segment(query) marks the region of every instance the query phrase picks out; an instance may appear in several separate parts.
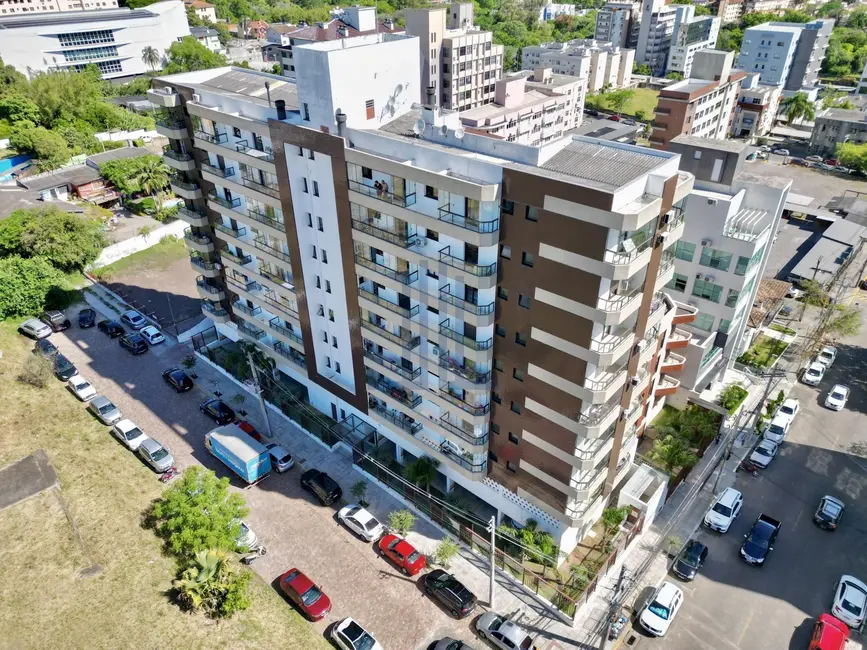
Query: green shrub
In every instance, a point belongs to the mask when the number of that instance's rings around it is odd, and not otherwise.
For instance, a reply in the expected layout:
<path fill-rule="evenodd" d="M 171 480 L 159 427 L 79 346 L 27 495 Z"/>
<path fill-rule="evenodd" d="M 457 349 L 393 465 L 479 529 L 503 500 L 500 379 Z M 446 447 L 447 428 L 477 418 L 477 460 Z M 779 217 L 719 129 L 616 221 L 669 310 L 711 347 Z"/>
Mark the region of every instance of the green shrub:
<path fill-rule="evenodd" d="M 46 307 L 48 297 L 53 289 L 59 288 L 63 285 L 65 278 L 63 274 L 52 266 L 46 259 L 39 257 L 28 259 L 15 256 L 0 259 L 0 319 L 33 315 L 38 313 Z"/>
<path fill-rule="evenodd" d="M 405 510 L 394 511 L 389 514 L 389 527 L 402 537 L 406 536 L 415 524 L 416 518 L 414 514 L 408 510 L 404 509 Z"/>
<path fill-rule="evenodd" d="M 719 405 L 726 409 L 730 416 L 736 411 L 747 397 L 748 391 L 738 384 L 734 383 L 725 387 L 721 393 L 718 401 Z"/>

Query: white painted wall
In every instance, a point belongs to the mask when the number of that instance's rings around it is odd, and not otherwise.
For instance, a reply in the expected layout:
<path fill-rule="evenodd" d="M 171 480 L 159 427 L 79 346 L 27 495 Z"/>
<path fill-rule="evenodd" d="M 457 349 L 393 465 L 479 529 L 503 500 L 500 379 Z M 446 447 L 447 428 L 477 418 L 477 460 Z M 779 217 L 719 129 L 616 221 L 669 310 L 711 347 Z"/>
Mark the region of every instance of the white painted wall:
<path fill-rule="evenodd" d="M 180 220 L 156 228 L 147 235 L 138 235 L 109 246 L 103 249 L 97 259 L 91 264 L 91 268 L 98 268 L 106 265 L 140 251 L 145 250 L 157 244 L 165 237 L 182 237 L 187 224 Z"/>

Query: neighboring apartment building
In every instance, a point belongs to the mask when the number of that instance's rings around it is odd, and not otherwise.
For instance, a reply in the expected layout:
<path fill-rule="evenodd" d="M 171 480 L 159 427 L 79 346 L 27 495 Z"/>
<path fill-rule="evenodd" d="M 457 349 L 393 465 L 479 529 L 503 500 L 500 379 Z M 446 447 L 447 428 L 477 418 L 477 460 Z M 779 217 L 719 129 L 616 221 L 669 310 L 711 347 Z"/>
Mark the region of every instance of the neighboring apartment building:
<path fill-rule="evenodd" d="M 753 13 L 781 13 L 793 6 L 793 0 L 744 0 L 745 4 L 744 9 L 744 14 Z"/>
<path fill-rule="evenodd" d="M 0 18 L 0 59 L 26 74 L 51 70 L 80 70 L 91 63 L 98 66 L 104 78 L 120 78 L 148 73 L 149 69 L 142 59 L 142 50 L 148 46 L 154 47 L 162 56 L 171 45 L 190 33 L 185 8 L 181 0 L 165 0 L 140 9 L 121 8 L 57 13 L 22 14 Z"/>
<path fill-rule="evenodd" d="M 522 70 L 534 70 L 540 68 L 549 68 L 556 74 L 586 78 L 586 92 L 598 92 L 604 87 L 619 88 L 631 85 L 635 52 L 609 43 L 601 43 L 591 39 L 562 42 L 552 42 L 522 48 Z"/>
<path fill-rule="evenodd" d="M 339 430 L 360 464 L 364 453 L 403 464 L 423 454 L 439 461 L 434 484 L 443 492 L 471 493 L 502 521 L 536 520 L 566 554 L 590 530 L 611 498 L 633 472 L 638 437 L 664 404 L 658 361 L 665 355 L 677 307 L 661 290 L 674 276 L 673 248 L 684 226 L 676 217 L 694 181 L 672 153 L 572 136 L 535 149 L 462 130 L 458 113 L 412 104 L 420 79 L 416 38 L 382 34 L 297 47 L 298 83 L 254 71 L 223 68 L 156 79 L 149 97 L 161 109 L 157 129 L 171 141 L 164 160 L 178 171 L 171 188 L 185 201 L 178 214 L 191 225 L 186 237 L 204 312 L 223 336 L 254 343 L 274 363 L 276 372 L 312 405 L 343 423 Z M 382 118 L 378 107 L 389 104 L 395 112 Z M 270 82 L 271 104 L 261 90 Z"/>
<path fill-rule="evenodd" d="M 837 145 L 846 142 L 857 144 L 867 143 L 867 112 L 834 108 L 829 108 L 816 115 L 811 135 L 809 148 L 811 153 L 827 156 L 834 155 Z"/>
<path fill-rule="evenodd" d="M 36 13 L 59 12 L 86 11 L 109 9 L 118 7 L 118 0 L 36 0 L 0 0 L 0 16 L 36 12 Z"/>
<path fill-rule="evenodd" d="M 594 35 L 594 39 L 598 42 L 607 43 L 623 48 L 634 49 L 637 42 L 637 35 L 641 12 L 641 3 L 625 2 L 608 2 L 601 8 L 597 10 Z"/>
<path fill-rule="evenodd" d="M 731 130 L 731 136 L 739 138 L 755 138 L 769 134 L 775 123 L 782 97 L 782 88 L 776 85 L 762 84 L 758 73 L 747 73 L 742 82 Z"/>
<path fill-rule="evenodd" d="M 746 29 L 737 61 L 737 67 L 747 72 L 759 72 L 762 83 L 782 86 L 783 90 L 791 93 L 816 85 L 821 64 L 826 52 L 834 21 L 822 19 L 803 24 L 775 22 L 766 23 Z"/>
<path fill-rule="evenodd" d="M 424 9 L 408 9 L 405 14 L 406 34 L 417 37 L 420 49 L 421 87 L 414 90 L 419 96 L 417 101 L 426 101 L 426 89 L 435 88 L 438 105 L 446 109 L 464 111 L 493 102 L 495 82 L 502 77 L 504 49 L 502 45 L 493 44 L 491 32 L 481 31 L 474 27 L 473 3 L 454 3 L 446 6 Z"/>
<path fill-rule="evenodd" d="M 695 53 L 702 50 L 715 48 L 720 28 L 720 18 L 713 16 L 694 16 L 695 7 L 687 6 L 687 11 L 680 12 L 673 29 L 666 72 L 676 72 L 682 74 L 686 79 L 690 76 Z"/>
<path fill-rule="evenodd" d="M 211 23 L 217 23 L 216 6 L 203 0 L 184 0 L 184 4 L 187 9 L 191 9 L 201 20 L 208 21 Z"/>
<path fill-rule="evenodd" d="M 696 53 L 693 64 L 693 76 L 689 79 L 674 83 L 661 90 L 656 107 L 650 142 L 653 147 L 665 149 L 673 138 L 683 134 L 722 140 L 729 135 L 744 72 L 732 69 L 733 53 L 708 49 Z"/>
<path fill-rule="evenodd" d="M 228 51 L 224 48 L 219 39 L 219 33 L 216 29 L 204 27 L 190 27 L 190 33 L 193 38 L 213 52 L 224 54 Z"/>
<path fill-rule="evenodd" d="M 720 19 L 723 25 L 741 22 L 740 21 L 744 13 L 744 0 L 720 0 L 717 9 L 717 15 Z"/>
<path fill-rule="evenodd" d="M 548 0 L 539 10 L 539 21 L 547 21 L 554 20 L 560 16 L 574 16 L 576 13 L 576 8 L 574 4 L 561 4 L 555 3 L 551 0 Z"/>
<path fill-rule="evenodd" d="M 460 113 L 460 119 L 464 126 L 505 141 L 539 146 L 561 137 L 566 132 L 580 125 L 583 117 L 585 79 L 553 74 L 550 69 L 538 69 L 533 72 L 520 72 L 509 75 L 497 81 L 495 91 L 495 102 Z"/>
<path fill-rule="evenodd" d="M 693 324 L 679 326 L 676 334 L 688 340 L 688 344 L 667 356 L 663 370 L 680 383 L 678 392 L 669 398 L 675 407 L 684 408 L 689 397 L 697 396 L 734 363 L 740 351 L 740 344 L 763 275 L 792 181 L 788 178 L 749 174 L 743 162 L 752 147 L 742 142 L 712 140 L 681 135 L 670 142 L 669 151 L 680 154 L 680 169 L 695 175 L 695 187 L 683 204 L 685 231 L 675 247 L 675 274 L 666 288 L 674 299 L 698 311 Z"/>
<path fill-rule="evenodd" d="M 686 5 L 666 5 L 666 0 L 645 0 L 642 6 L 642 12 L 635 58 L 637 65 L 649 65 L 654 76 L 661 77 L 665 72 L 669 59 L 672 40 L 676 25 L 683 22 L 686 15 L 694 15 L 694 7 Z"/>

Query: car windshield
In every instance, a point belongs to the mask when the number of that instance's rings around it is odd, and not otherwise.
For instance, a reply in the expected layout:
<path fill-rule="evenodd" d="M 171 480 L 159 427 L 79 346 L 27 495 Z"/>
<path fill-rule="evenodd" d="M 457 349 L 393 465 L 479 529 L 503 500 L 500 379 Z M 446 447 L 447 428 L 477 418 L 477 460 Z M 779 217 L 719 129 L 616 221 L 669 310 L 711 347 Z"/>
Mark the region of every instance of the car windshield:
<path fill-rule="evenodd" d="M 702 548 L 698 545 L 694 545 L 687 548 L 681 557 L 681 562 L 692 568 L 698 568 Z"/>
<path fill-rule="evenodd" d="M 832 394 L 832 398 L 840 400 L 844 399 L 845 393 L 842 391 L 834 391 Z"/>
<path fill-rule="evenodd" d="M 164 448 L 160 448 L 159 450 L 152 454 L 152 458 L 155 462 L 166 458 L 169 454 Z"/>
<path fill-rule="evenodd" d="M 63 355 L 58 354 L 55 358 L 55 364 L 58 369 L 63 370 L 70 368 L 73 364 L 69 360 L 62 356 Z"/>
<path fill-rule="evenodd" d="M 780 410 L 782 414 L 789 415 L 794 415 L 794 408 L 790 406 L 782 406 Z"/>
<path fill-rule="evenodd" d="M 859 616 L 862 614 L 862 608 L 857 604 L 852 602 L 846 598 L 846 593 L 854 591 L 860 593 L 860 596 L 855 596 L 861 603 L 866 596 L 867 598 L 867 593 L 852 584 L 846 583 L 843 588 L 843 595 L 841 605 L 846 611 L 854 615 Z"/>
<path fill-rule="evenodd" d="M 841 510 L 840 506 L 835 503 L 829 501 L 825 501 L 821 509 L 823 514 L 830 518 L 836 517 L 840 514 Z"/>
<path fill-rule="evenodd" d="M 134 427 L 126 432 L 125 435 L 127 440 L 132 440 L 144 434 L 142 432 L 138 427 Z"/>
<path fill-rule="evenodd" d="M 820 373 L 821 372 L 817 369 L 811 368 L 808 371 L 808 375 L 814 376 L 818 376 Z"/>
<path fill-rule="evenodd" d="M 75 385 L 76 389 L 80 390 L 84 390 L 91 387 L 91 385 L 85 380 L 78 380 L 80 381 L 76 381 Z"/>
<path fill-rule="evenodd" d="M 327 476 L 323 476 L 322 480 L 322 484 L 325 489 L 329 492 L 336 491 L 339 487 L 337 483 L 334 480 Z"/>
<path fill-rule="evenodd" d="M 668 620 L 670 613 L 669 608 L 654 600 L 649 606 L 648 609 L 654 614 L 664 620 Z"/>
<path fill-rule="evenodd" d="M 716 503 L 713 508 L 713 512 L 717 513 L 725 517 L 730 517 L 732 512 L 730 508 L 720 503 Z"/>
<path fill-rule="evenodd" d="M 105 414 L 115 409 L 114 405 L 109 402 L 103 406 L 99 407 L 99 411 L 101 414 Z"/>
<path fill-rule="evenodd" d="M 278 458 L 278 463 L 283 464 L 290 462 L 292 459 L 290 454 L 286 453 L 286 454 Z"/>
<path fill-rule="evenodd" d="M 746 543 L 750 544 L 762 550 L 768 549 L 769 543 L 767 539 L 761 537 L 757 537 L 752 531 L 747 538 Z"/>
<path fill-rule="evenodd" d="M 769 449 L 765 447 L 756 447 L 755 453 L 759 455 L 768 457 L 772 455 Z"/>
<path fill-rule="evenodd" d="M 374 647 L 375 642 L 373 638 L 356 623 L 353 621 L 345 628 L 344 633 L 350 641 L 355 649 L 356 650 L 369 650 Z"/>
<path fill-rule="evenodd" d="M 408 564 L 413 564 L 419 560 L 421 556 L 419 552 L 417 551 L 412 552 L 407 559 Z"/>
<path fill-rule="evenodd" d="M 373 530 L 381 524 L 374 518 L 369 519 L 364 525 L 365 529 L 369 531 Z"/>
<path fill-rule="evenodd" d="M 488 628 L 491 631 L 495 631 L 499 630 L 504 621 L 505 620 L 497 616 L 491 623 Z"/>
<path fill-rule="evenodd" d="M 302 602 L 307 606 L 311 605 L 318 601 L 321 597 L 322 593 L 317 587 L 313 586 L 301 595 Z"/>
<path fill-rule="evenodd" d="M 530 650 L 533 642 L 531 637 L 530 636 L 526 636 L 519 646 L 521 650 Z"/>
<path fill-rule="evenodd" d="M 771 425 L 769 428 L 769 432 L 777 435 L 781 435 L 785 433 L 785 432 L 784 428 L 778 425 Z"/>

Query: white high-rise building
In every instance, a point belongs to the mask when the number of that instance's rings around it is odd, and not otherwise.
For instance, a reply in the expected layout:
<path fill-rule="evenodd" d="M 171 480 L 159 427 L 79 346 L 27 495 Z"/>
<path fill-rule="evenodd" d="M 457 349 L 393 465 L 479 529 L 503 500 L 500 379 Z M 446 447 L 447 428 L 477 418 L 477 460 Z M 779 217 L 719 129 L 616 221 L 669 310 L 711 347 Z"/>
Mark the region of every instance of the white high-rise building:
<path fill-rule="evenodd" d="M 720 23 L 720 18 L 713 16 L 695 16 L 695 7 L 687 5 L 679 12 L 673 29 L 666 73 L 677 72 L 688 78 L 692 71 L 693 60 L 696 53 L 704 49 L 713 49 L 716 45 L 719 33 Z"/>
<path fill-rule="evenodd" d="M 37 4 L 31 0 L 0 0 L 0 17 L 9 15 L 38 13 L 38 14 L 58 12 L 89 11 L 117 8 L 118 4 L 117 0 L 38 0 Z"/>
<path fill-rule="evenodd" d="M 605 87 L 618 88 L 627 86 L 631 84 L 635 52 L 609 43 L 601 43 L 591 39 L 562 42 L 551 42 L 536 46 L 527 46 L 522 49 L 522 70 L 534 70 L 540 68 L 549 68 L 556 74 L 585 78 L 587 92 L 596 92 Z"/>

